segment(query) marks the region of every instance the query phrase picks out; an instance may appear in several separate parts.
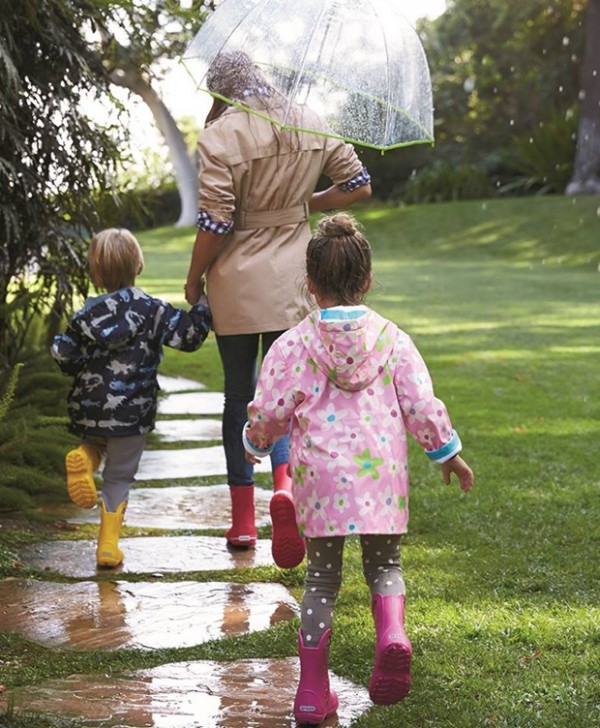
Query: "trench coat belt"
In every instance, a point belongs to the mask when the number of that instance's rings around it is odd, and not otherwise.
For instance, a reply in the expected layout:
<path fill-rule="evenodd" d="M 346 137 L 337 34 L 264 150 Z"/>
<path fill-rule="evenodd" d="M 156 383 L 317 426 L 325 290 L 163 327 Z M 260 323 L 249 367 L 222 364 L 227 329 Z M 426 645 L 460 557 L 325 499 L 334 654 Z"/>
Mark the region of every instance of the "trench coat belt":
<path fill-rule="evenodd" d="M 308 220 L 309 214 L 308 202 L 287 208 L 264 211 L 248 211 L 242 210 L 237 213 L 235 219 L 235 230 L 245 230 L 261 228 L 277 227 L 282 225 L 302 222 Z"/>

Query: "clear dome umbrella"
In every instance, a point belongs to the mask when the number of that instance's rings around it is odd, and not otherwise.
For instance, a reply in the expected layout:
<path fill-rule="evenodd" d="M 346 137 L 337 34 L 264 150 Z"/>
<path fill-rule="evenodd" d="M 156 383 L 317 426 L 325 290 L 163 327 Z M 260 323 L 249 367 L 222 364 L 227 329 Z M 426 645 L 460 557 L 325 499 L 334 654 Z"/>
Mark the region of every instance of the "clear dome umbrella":
<path fill-rule="evenodd" d="M 207 74 L 210 65 L 220 54 L 242 51 L 249 57 L 267 83 L 285 98 L 286 113 L 270 120 L 284 128 L 300 128 L 305 131 L 334 136 L 359 145 L 384 150 L 420 143 L 433 143 L 433 107 L 430 75 L 425 53 L 415 29 L 402 13 L 403 0 L 224 0 L 207 19 L 186 50 L 182 61 L 198 87 L 253 114 L 256 110 L 244 104 L 243 97 L 229 98 L 208 89 Z M 326 123 L 328 129 L 299 127 L 293 109 L 309 107 Z"/>

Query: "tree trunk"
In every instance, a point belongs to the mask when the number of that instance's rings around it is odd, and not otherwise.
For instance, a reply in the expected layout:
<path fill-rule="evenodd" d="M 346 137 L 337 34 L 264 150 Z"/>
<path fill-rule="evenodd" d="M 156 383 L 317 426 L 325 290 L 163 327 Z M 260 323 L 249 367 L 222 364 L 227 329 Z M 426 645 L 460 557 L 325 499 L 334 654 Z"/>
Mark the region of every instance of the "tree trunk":
<path fill-rule="evenodd" d="M 196 222 L 198 194 L 198 177 L 195 165 L 188 152 L 185 140 L 170 112 L 151 85 L 135 67 L 117 69 L 112 72 L 111 79 L 115 84 L 125 87 L 142 98 L 152 113 L 154 120 L 168 147 L 175 174 L 176 183 L 181 203 L 181 212 L 175 226 L 183 226 L 192 225 Z"/>
<path fill-rule="evenodd" d="M 585 53 L 582 67 L 580 100 L 580 116 L 574 165 L 573 175 L 565 191 L 565 195 L 592 194 L 600 194 L 600 41 L 600 0 L 589 0 L 586 21 Z"/>

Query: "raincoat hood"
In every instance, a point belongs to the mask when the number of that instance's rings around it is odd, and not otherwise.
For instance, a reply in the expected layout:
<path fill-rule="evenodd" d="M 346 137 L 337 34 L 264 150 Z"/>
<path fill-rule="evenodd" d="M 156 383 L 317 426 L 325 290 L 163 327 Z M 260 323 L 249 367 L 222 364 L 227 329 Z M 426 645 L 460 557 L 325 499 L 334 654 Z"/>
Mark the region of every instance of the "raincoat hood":
<path fill-rule="evenodd" d="M 395 343 L 398 330 L 393 324 L 365 306 L 342 306 L 314 312 L 307 317 L 313 329 L 312 336 L 307 335 L 303 337 L 303 342 L 314 365 L 326 374 L 329 380 L 335 383 L 340 388 L 351 391 L 361 390 L 367 387 L 386 367 Z"/>

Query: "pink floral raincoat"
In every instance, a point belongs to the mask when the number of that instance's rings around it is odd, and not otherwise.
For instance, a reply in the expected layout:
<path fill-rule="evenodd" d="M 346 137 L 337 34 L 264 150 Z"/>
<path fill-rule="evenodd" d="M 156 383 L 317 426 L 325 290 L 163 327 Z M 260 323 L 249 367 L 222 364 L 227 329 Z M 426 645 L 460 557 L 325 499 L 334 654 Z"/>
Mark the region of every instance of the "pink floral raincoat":
<path fill-rule="evenodd" d="M 246 449 L 258 456 L 268 455 L 278 437 L 290 432 L 290 461 L 300 533 L 308 537 L 359 534 L 400 534 L 406 532 L 408 519 L 408 491 L 407 430 L 415 438 L 433 461 L 441 463 L 456 455 L 462 448 L 458 435 L 454 432 L 444 403 L 435 397 L 427 367 L 409 336 L 390 321 L 365 306 L 329 308 L 311 313 L 299 324 L 285 333 L 273 344 L 263 362 L 254 400 L 249 405 L 249 419 L 243 434 Z"/>

